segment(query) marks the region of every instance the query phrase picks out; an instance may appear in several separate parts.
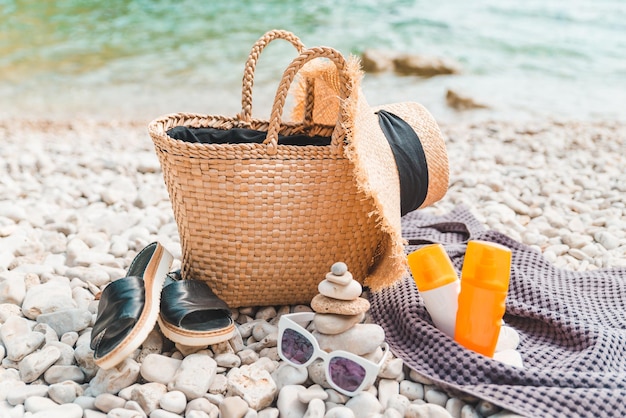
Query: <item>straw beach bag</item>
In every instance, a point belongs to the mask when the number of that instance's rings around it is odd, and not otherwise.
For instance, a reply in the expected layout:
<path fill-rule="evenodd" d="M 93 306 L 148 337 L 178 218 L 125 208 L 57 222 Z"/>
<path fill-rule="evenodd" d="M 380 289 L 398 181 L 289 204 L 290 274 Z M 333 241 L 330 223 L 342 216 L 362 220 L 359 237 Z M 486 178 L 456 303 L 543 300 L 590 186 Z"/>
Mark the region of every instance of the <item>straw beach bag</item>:
<path fill-rule="evenodd" d="M 250 54 L 244 74 L 241 113 L 233 117 L 182 113 L 167 115 L 151 122 L 149 128 L 163 172 L 179 231 L 183 253 L 182 266 L 184 277 L 205 280 L 215 293 L 232 307 L 308 303 L 317 292 L 317 286 L 335 261 L 345 261 L 355 279 L 375 290 L 394 283 L 406 273 L 400 226 L 400 175 L 390 145 L 378 123 L 378 117 L 362 99 L 359 87 L 361 73 L 357 60 L 346 61 L 340 53 L 329 47 L 305 48 L 294 34 L 283 31 L 270 31 L 257 41 Z M 256 61 L 261 51 L 272 39 L 288 39 L 300 53 L 285 70 L 275 96 L 269 121 L 251 118 L 251 92 Z M 322 105 L 315 96 L 317 79 L 313 76 L 304 78 L 304 92 L 298 104 L 303 122 L 282 122 L 282 115 L 289 88 L 297 74 L 306 64 L 317 58 L 325 58 L 332 67 L 337 93 L 323 99 L 336 103 L 333 121 L 315 123 L 315 108 Z M 170 129 L 181 126 L 192 128 L 215 128 L 221 131 L 243 128 L 267 133 L 262 143 L 193 143 L 175 139 L 168 135 Z M 447 159 L 438 127 L 432 136 L 437 144 L 437 157 L 435 181 L 422 184 L 424 198 L 417 207 L 432 203 L 442 197 L 447 187 Z M 286 145 L 280 141 L 293 136 L 327 138 L 325 145 Z M 364 123 L 374 124 L 369 129 Z"/>

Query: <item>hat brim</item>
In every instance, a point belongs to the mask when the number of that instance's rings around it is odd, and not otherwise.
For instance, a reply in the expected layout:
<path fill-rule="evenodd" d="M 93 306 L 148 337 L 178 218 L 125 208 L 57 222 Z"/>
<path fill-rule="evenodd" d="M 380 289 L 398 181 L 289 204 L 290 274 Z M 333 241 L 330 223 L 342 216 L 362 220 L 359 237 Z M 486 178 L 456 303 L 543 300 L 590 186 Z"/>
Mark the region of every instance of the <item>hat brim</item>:
<path fill-rule="evenodd" d="M 409 102 L 397 103 L 374 107 L 369 106 L 359 87 L 362 76 L 359 60 L 351 56 L 346 67 L 353 81 L 352 89 L 343 109 L 349 114 L 343 127 L 348 139 L 344 148 L 345 155 L 354 165 L 355 180 L 360 190 L 373 201 L 373 214 L 384 237 L 379 249 L 377 258 L 364 283 L 374 291 L 390 286 L 406 275 L 407 269 L 400 220 L 403 212 L 430 205 L 442 198 L 447 190 L 449 178 L 448 160 L 443 136 L 434 118 L 421 104 Z M 311 122 L 323 124 L 336 124 L 339 108 L 339 83 L 335 66 L 313 62 L 303 69 L 301 87 L 314 85 L 315 102 Z M 294 118 L 303 118 L 306 106 L 304 90 L 296 99 Z M 393 120 L 405 130 L 389 134 L 395 127 L 384 127 L 380 113 L 395 116 Z M 415 170 L 423 172 L 414 182 L 409 179 Z M 414 161 L 421 151 L 421 162 Z M 416 200 L 412 193 L 424 195 Z M 397 163 L 403 159 L 409 163 Z M 409 143 L 417 140 L 419 144 Z"/>

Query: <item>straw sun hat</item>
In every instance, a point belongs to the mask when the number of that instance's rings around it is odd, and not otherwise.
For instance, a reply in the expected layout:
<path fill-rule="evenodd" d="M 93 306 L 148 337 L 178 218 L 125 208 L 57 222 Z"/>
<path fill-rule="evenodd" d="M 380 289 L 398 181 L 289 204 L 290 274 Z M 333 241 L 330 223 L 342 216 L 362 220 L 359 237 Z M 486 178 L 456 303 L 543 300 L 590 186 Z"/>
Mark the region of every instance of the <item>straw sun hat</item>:
<path fill-rule="evenodd" d="M 448 159 L 442 134 L 432 115 L 420 104 L 411 102 L 397 103 L 374 107 L 369 106 L 360 88 L 360 83 L 363 76 L 358 58 L 349 57 L 346 67 L 352 79 L 347 103 L 343 106 L 348 115 L 344 128 L 351 139 L 345 147 L 346 156 L 354 165 L 355 180 L 360 190 L 373 200 L 374 214 L 378 226 L 384 235 L 377 264 L 372 267 L 364 283 L 375 292 L 396 282 L 407 273 L 400 217 L 408 212 L 431 205 L 442 198 L 447 191 L 449 176 Z M 332 63 L 316 60 L 309 63 L 300 71 L 301 77 L 295 92 L 296 100 L 292 116 L 294 120 L 302 120 L 309 104 L 306 99 L 311 94 L 307 90 L 313 88 L 315 100 L 311 116 L 314 123 L 332 125 L 336 123 L 339 106 L 340 85 L 336 67 Z"/>

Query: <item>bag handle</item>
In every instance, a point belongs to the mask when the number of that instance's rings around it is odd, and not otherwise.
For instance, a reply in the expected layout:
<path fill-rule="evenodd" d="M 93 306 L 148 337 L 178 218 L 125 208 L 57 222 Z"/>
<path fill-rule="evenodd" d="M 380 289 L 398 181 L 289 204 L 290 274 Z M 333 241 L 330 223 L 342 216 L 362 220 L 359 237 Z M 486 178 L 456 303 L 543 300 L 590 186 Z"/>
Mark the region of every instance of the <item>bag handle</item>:
<path fill-rule="evenodd" d="M 242 82 L 242 109 L 239 115 L 240 120 L 246 122 L 250 122 L 252 117 L 252 89 L 254 82 L 255 71 L 257 62 L 262 51 L 270 42 L 276 39 L 283 39 L 291 43 L 297 50 L 299 54 L 305 49 L 304 45 L 296 35 L 288 31 L 276 29 L 267 32 L 260 38 L 256 42 L 253 46 L 246 61 L 244 71 Z"/>
<path fill-rule="evenodd" d="M 308 62 L 316 58 L 327 58 L 334 63 L 337 68 L 338 72 L 340 90 L 339 92 L 340 108 L 337 121 L 331 137 L 331 148 L 334 153 L 341 156 L 343 140 L 345 136 L 345 132 L 343 128 L 346 117 L 345 104 L 349 91 L 352 91 L 352 79 L 346 71 L 346 62 L 341 53 L 334 49 L 329 47 L 314 47 L 303 50 L 301 54 L 293 60 L 284 72 L 276 93 L 272 108 L 267 136 L 263 143 L 267 146 L 267 150 L 268 154 L 273 155 L 277 153 L 278 137 L 284 105 L 290 86 L 299 70 Z"/>

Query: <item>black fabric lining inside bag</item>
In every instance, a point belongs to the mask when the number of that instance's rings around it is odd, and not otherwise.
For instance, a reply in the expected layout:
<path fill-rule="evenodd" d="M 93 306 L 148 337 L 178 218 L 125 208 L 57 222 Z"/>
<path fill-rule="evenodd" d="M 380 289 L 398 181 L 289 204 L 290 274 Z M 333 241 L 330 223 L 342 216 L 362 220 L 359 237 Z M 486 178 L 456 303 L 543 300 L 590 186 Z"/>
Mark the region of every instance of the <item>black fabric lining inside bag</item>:
<path fill-rule="evenodd" d="M 180 140 L 191 143 L 220 144 L 261 143 L 266 139 L 267 132 L 243 128 L 234 128 L 225 130 L 214 128 L 193 128 L 182 126 L 177 126 L 167 131 L 168 136 L 174 139 Z M 326 146 L 330 145 L 331 137 L 309 136 L 301 134 L 297 135 L 279 135 L 278 142 L 281 145 L 304 146 L 310 145 L 317 146 Z"/>

